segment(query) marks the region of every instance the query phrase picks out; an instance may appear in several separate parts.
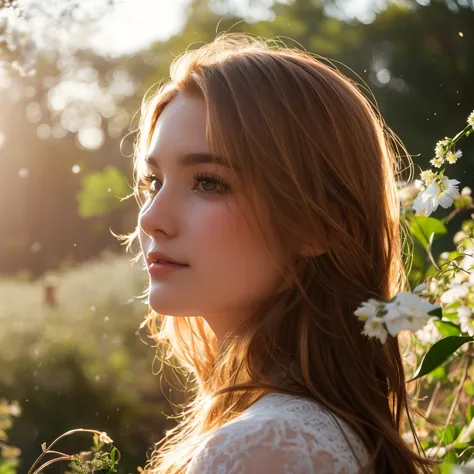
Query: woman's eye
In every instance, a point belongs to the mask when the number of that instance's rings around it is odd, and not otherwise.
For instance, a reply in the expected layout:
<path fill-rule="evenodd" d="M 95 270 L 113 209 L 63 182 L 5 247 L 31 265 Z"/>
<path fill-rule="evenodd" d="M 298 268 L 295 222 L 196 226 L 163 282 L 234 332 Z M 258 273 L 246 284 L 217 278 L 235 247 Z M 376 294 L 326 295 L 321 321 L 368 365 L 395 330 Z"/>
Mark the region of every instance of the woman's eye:
<path fill-rule="evenodd" d="M 197 173 L 193 178 L 197 184 L 196 188 L 193 188 L 196 192 L 211 195 L 218 195 L 225 194 L 230 191 L 230 186 L 221 178 L 214 173 Z M 158 193 L 161 182 L 157 176 L 153 175 L 147 175 L 142 178 L 140 185 L 140 190 L 148 196 L 152 196 Z"/>
<path fill-rule="evenodd" d="M 202 187 L 202 191 L 197 190 L 206 194 L 213 194 L 217 195 L 221 194 L 225 194 L 230 191 L 230 186 L 220 177 L 214 173 L 199 173 L 194 176 L 194 178 Z"/>
<path fill-rule="evenodd" d="M 204 191 L 208 192 L 212 192 L 215 191 L 215 188 L 218 183 L 214 182 L 210 180 L 203 180 L 199 182 L 202 184 Z"/>

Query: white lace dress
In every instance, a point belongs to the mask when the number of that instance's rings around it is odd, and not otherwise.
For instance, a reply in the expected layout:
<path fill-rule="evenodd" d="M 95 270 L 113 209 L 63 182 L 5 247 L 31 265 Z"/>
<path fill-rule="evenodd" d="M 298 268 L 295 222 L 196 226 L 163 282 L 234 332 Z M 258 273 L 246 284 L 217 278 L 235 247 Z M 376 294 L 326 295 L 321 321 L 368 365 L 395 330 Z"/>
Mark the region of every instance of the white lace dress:
<path fill-rule="evenodd" d="M 357 474 L 359 465 L 343 434 L 330 414 L 317 402 L 285 394 L 271 393 L 266 395 L 247 409 L 238 417 L 223 426 L 208 436 L 187 469 L 185 474 Z M 368 453 L 362 442 L 346 422 L 336 416 L 362 466 L 368 462 Z"/>

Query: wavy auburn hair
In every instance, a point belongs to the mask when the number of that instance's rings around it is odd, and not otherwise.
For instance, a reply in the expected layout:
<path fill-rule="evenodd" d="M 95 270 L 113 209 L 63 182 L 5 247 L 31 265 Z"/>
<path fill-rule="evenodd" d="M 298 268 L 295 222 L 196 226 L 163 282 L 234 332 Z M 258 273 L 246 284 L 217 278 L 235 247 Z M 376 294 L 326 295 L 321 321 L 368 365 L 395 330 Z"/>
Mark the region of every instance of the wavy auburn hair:
<path fill-rule="evenodd" d="M 145 473 L 184 473 L 201 439 L 241 413 L 264 394 L 274 391 L 303 396 L 316 401 L 346 421 L 359 434 L 371 456 L 371 463 L 359 472 L 396 473 L 429 473 L 435 462 L 424 456 L 411 419 L 399 338 L 389 336 L 385 344 L 361 334 L 363 325 L 353 314 L 362 301 L 372 298 L 387 300 L 407 287 L 402 250 L 405 233 L 400 221 L 400 203 L 395 179 L 401 170 L 398 151 L 405 152 L 411 177 L 413 165 L 399 138 L 388 128 L 377 109 L 352 80 L 311 53 L 245 34 L 225 33 L 196 50 L 189 50 L 173 60 L 169 79 L 149 98 L 144 99 L 134 155 L 134 189 L 138 202 L 143 206 L 141 189 L 146 151 L 159 115 L 178 92 L 203 98 L 207 108 L 206 136 L 211 149 L 227 160 L 237 179 L 239 191 L 255 205 L 248 208 L 262 209 L 271 220 L 271 229 L 262 229 L 262 235 L 271 231 L 286 258 L 281 267 L 282 281 L 287 282 L 285 289 L 268 297 L 256 312 L 218 343 L 203 317 L 175 317 L 149 313 L 146 318 L 148 329 L 164 359 L 176 358 L 181 369 L 195 380 L 189 400 L 181 408 L 180 421 L 156 446 L 145 468 Z M 417 453 L 402 437 L 405 424 L 414 436 Z M 296 252 L 313 244 L 322 246 L 326 253 Z M 129 247 L 138 234 L 138 226 L 133 234 L 124 237 Z"/>

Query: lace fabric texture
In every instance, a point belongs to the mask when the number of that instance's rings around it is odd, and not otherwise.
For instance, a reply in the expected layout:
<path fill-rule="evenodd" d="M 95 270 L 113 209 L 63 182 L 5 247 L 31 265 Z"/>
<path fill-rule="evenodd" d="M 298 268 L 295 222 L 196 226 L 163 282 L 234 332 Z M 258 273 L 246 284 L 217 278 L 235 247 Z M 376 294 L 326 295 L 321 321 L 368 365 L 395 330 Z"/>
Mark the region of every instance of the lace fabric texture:
<path fill-rule="evenodd" d="M 317 402 L 285 394 L 271 393 L 260 399 L 235 419 L 219 428 L 207 438 L 188 467 L 185 474 L 356 474 L 362 466 L 368 462 L 368 453 L 364 445 L 348 424 L 323 408 Z M 333 420 L 337 419 L 354 451 L 352 451 L 338 424 Z"/>

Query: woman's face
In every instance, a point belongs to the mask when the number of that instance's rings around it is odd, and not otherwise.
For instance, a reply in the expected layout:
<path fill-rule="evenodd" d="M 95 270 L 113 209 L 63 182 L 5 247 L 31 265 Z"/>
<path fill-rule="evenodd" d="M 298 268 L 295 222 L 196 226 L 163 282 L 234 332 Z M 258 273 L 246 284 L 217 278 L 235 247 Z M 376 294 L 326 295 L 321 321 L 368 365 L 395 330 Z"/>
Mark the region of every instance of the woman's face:
<path fill-rule="evenodd" d="M 247 317 L 261 300 L 275 289 L 280 279 L 274 260 L 278 258 L 276 246 L 264 244 L 251 209 L 242 196 L 236 193 L 231 171 L 221 164 L 200 162 L 204 155 L 211 153 L 205 138 L 206 106 L 203 99 L 180 93 L 165 107 L 157 122 L 147 155 L 156 163 L 147 164 L 147 174 L 152 175 L 145 203 L 139 215 L 139 240 L 145 259 L 150 251 L 162 252 L 172 259 L 187 265 L 178 269 L 157 274 L 149 270 L 149 305 L 158 313 L 173 316 L 202 316 L 209 324 L 218 340 L 241 320 Z M 268 222 L 262 222 L 263 228 L 269 228 Z"/>

